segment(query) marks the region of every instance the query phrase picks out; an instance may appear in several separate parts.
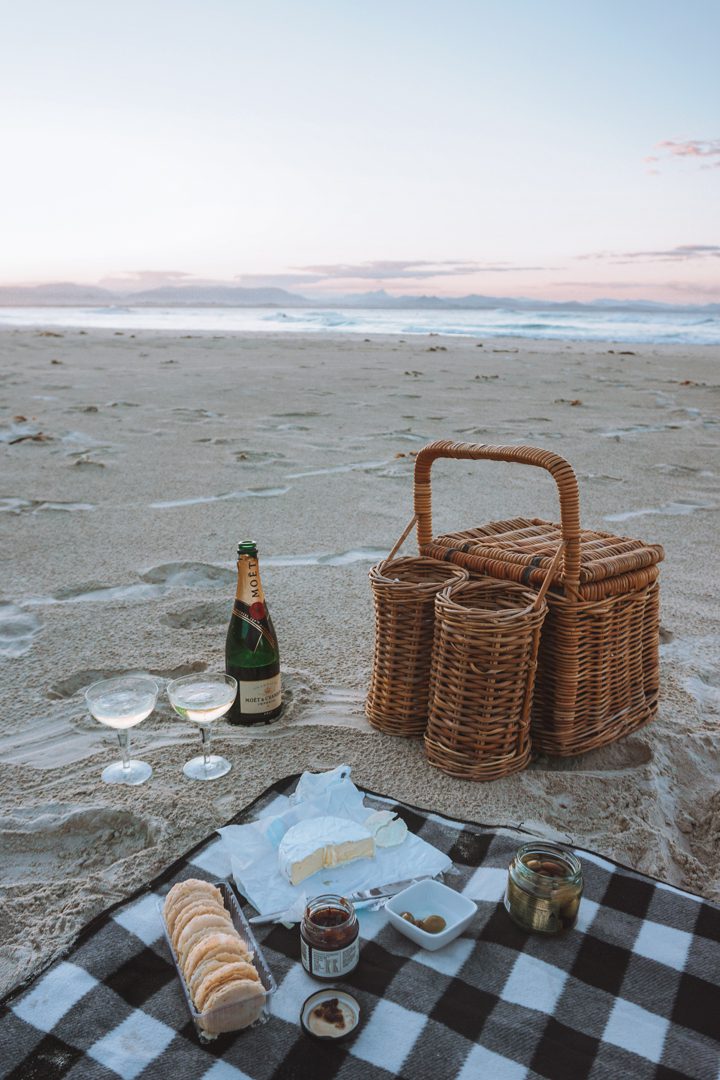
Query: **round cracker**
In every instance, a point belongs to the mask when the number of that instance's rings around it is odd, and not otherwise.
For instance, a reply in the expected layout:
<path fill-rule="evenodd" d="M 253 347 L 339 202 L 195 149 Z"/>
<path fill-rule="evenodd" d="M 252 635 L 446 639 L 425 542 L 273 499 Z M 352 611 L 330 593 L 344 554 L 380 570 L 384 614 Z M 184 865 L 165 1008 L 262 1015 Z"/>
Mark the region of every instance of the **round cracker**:
<path fill-rule="evenodd" d="M 175 884 L 169 891 L 165 899 L 163 911 L 166 917 L 175 904 L 191 892 L 198 891 L 214 897 L 222 904 L 222 892 L 210 883 L 204 880 L 191 878 Z"/>
<path fill-rule="evenodd" d="M 219 951 L 204 959 L 198 964 L 190 977 L 186 977 L 186 982 L 193 1000 L 196 990 L 206 975 L 226 964 L 241 961 L 252 963 L 255 955 L 251 952 L 229 952 Z"/>
<path fill-rule="evenodd" d="M 170 935 L 173 946 L 177 950 L 177 943 L 185 927 L 198 915 L 213 914 L 223 917 L 229 928 L 232 928 L 232 921 L 229 913 L 225 908 L 221 908 L 213 902 L 199 901 L 197 903 L 191 904 L 181 910 L 174 921 L 173 929 Z"/>
<path fill-rule="evenodd" d="M 219 987 L 206 998 L 204 1011 L 248 1001 L 254 998 L 265 998 L 265 988 L 259 980 L 236 978 Z"/>
<path fill-rule="evenodd" d="M 196 1008 L 200 1012 L 204 1011 L 206 1002 L 213 991 L 234 980 L 241 979 L 259 982 L 259 976 L 253 965 L 245 961 L 237 961 L 239 962 L 223 964 L 219 969 L 209 972 L 198 986 L 195 995 Z"/>
<path fill-rule="evenodd" d="M 203 903 L 210 907 L 216 907 L 225 911 L 222 896 L 217 896 L 206 891 L 197 889 L 188 891 L 174 901 L 164 912 L 164 916 L 169 933 L 172 934 L 177 920 L 186 909 L 199 903 Z"/>
<path fill-rule="evenodd" d="M 204 914 L 196 914 L 184 927 L 177 938 L 176 953 L 181 967 L 194 944 L 209 933 L 227 931 L 228 925 L 233 925 L 220 911 Z"/>
<path fill-rule="evenodd" d="M 167 921 L 193 898 L 193 902 L 199 899 L 203 899 L 223 905 L 222 893 L 213 886 L 198 879 L 191 879 L 180 883 L 169 891 L 164 903 L 163 913 Z"/>
<path fill-rule="evenodd" d="M 248 982 L 247 980 L 236 980 L 224 987 L 220 988 L 208 1001 L 212 1004 L 206 1003 L 206 1011 L 199 1016 L 199 1024 L 206 1033 L 212 1036 L 228 1030 L 237 1030 L 246 1028 L 255 1022 L 261 1015 L 265 1006 L 267 997 L 261 983 Z"/>
<path fill-rule="evenodd" d="M 183 974 L 187 982 L 195 989 L 200 985 L 200 969 L 211 961 L 216 961 L 223 964 L 239 962 L 252 962 L 253 954 L 245 951 L 244 947 L 236 945 L 234 946 L 218 946 L 200 955 L 199 960 L 194 957 L 191 965 L 190 958 L 186 962 Z"/>
<path fill-rule="evenodd" d="M 238 933 L 211 933 L 197 943 L 187 955 L 184 968 L 185 979 L 190 979 L 200 963 L 205 959 L 220 953 L 236 956 L 241 956 L 249 952 L 248 947 Z"/>
<path fill-rule="evenodd" d="M 176 908 L 188 902 L 190 896 L 204 897 L 205 900 L 214 900 L 219 904 L 223 904 L 222 893 L 207 881 L 200 881 L 194 877 L 187 881 L 180 881 L 180 886 L 174 886 L 167 894 L 163 907 L 163 911 L 166 916 Z"/>

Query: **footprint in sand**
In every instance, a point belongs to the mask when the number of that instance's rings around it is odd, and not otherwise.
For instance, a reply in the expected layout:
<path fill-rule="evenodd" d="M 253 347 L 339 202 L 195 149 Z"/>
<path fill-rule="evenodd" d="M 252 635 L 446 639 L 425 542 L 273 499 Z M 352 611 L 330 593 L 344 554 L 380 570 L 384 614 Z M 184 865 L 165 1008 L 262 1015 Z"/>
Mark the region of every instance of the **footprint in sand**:
<path fill-rule="evenodd" d="M 264 451 L 255 451 L 248 449 L 238 450 L 233 452 L 235 459 L 239 461 L 260 462 L 268 464 L 276 462 L 285 459 L 285 455 L 277 451 L 270 452 Z"/>
<path fill-rule="evenodd" d="M 707 478 L 714 478 L 715 474 L 712 471 L 698 467 L 689 466 L 672 463 L 655 463 L 649 467 L 666 475 L 674 475 L 685 476 L 694 474 L 700 477 Z"/>
<path fill-rule="evenodd" d="M 83 879 L 88 872 L 100 870 L 157 844 L 167 832 L 167 827 L 159 820 L 127 809 L 98 806 L 81 807 L 59 803 L 48 803 L 22 808 L 0 818 L 0 884 L 36 883 L 40 881 L 66 880 L 73 875 L 69 868 L 75 867 L 75 876 Z"/>
<path fill-rule="evenodd" d="M 630 437 L 638 435 L 657 433 L 670 430 L 675 430 L 680 429 L 683 425 L 679 423 L 669 424 L 639 424 L 623 428 L 616 428 L 607 430 L 595 429 L 589 429 L 593 433 L 598 433 L 601 437 L 619 440 L 625 437 Z"/>
<path fill-rule="evenodd" d="M 365 716 L 364 707 L 365 693 L 357 690 L 339 686 L 325 686 L 320 690 L 315 692 L 307 703 L 307 707 L 298 710 L 300 714 L 292 719 L 300 726 L 311 725 L 348 727 L 368 732 L 372 730 Z M 299 705 L 306 704 L 300 700 Z"/>
<path fill-rule="evenodd" d="M 585 482 L 600 483 L 624 483 L 623 478 L 607 474 L 583 473 L 577 473 L 578 480 Z"/>
<path fill-rule="evenodd" d="M 0 443 L 4 443 L 10 445 L 36 441 L 48 441 L 51 437 L 46 435 L 39 429 L 37 425 L 25 420 L 19 420 L 0 427 Z"/>
<path fill-rule="evenodd" d="M 280 424 L 259 424 L 258 426 L 260 430 L 269 431 L 276 431 L 281 433 L 290 432 L 307 432 L 311 429 L 303 425 L 292 423 L 282 423 Z"/>
<path fill-rule="evenodd" d="M 683 674 L 679 681 L 683 688 L 695 701 L 703 713 L 720 713 L 720 665 L 717 660 L 720 653 L 720 635 L 704 635 L 693 638 L 683 638 L 671 637 L 668 641 L 666 632 L 660 650 L 661 659 L 664 665 L 668 663 L 674 671 Z"/>
<path fill-rule="evenodd" d="M 16 605 L 9 603 L 0 603 L 0 655 L 9 658 L 17 658 L 29 652 L 35 637 L 41 629 L 40 621 L 34 614 L 24 611 Z"/>
<path fill-rule="evenodd" d="M 214 419 L 221 418 L 222 414 L 202 408 L 197 408 L 179 407 L 171 410 L 179 419 L 191 422 L 196 422 L 208 419 Z M 168 363 L 171 361 L 164 361 Z"/>
<path fill-rule="evenodd" d="M 316 418 L 331 415 L 324 413 L 310 410 L 310 411 L 293 411 L 276 414 L 271 414 L 272 418 L 287 419 Z"/>
<path fill-rule="evenodd" d="M 107 452 L 112 453 L 117 449 L 115 445 L 100 441 L 81 431 L 70 431 L 61 436 L 60 445 L 54 452 L 63 454 L 68 457 L 80 457 L 91 452 Z"/>
<path fill-rule="evenodd" d="M 63 587 L 50 596 L 32 598 L 25 601 L 25 607 L 51 605 L 56 603 L 111 602 L 146 600 L 163 596 L 174 588 L 227 586 L 236 583 L 236 573 L 222 566 L 190 562 L 176 562 L 156 566 L 139 575 L 140 581 L 135 583 L 109 586 L 96 582 L 90 582 L 79 585 Z"/>
<path fill-rule="evenodd" d="M 121 677 L 136 674 L 150 674 L 161 683 L 186 675 L 206 671 L 208 664 L 202 661 L 195 661 L 169 669 L 151 669 L 141 672 L 124 669 L 115 670 L 111 669 L 89 669 L 81 670 L 66 678 L 58 681 L 49 687 L 47 695 L 50 699 L 57 700 L 70 698 L 84 690 L 93 683 L 100 680 Z"/>
<path fill-rule="evenodd" d="M 718 510 L 718 506 L 711 504 L 696 504 L 689 502 L 678 501 L 658 507 L 644 508 L 604 516 L 603 520 L 610 522 L 622 522 L 640 517 L 651 516 L 687 516 L 698 511 Z"/>
<path fill-rule="evenodd" d="M 583 774 L 602 774 L 626 771 L 640 768 L 650 763 L 653 755 L 650 745 L 641 740 L 630 737 L 620 742 L 596 749 L 574 758 L 540 758 L 530 766 L 530 770 L 550 773 L 559 772 L 571 772 Z"/>
<path fill-rule="evenodd" d="M 93 459 L 86 454 L 82 454 L 67 467 L 92 468 L 103 469 L 107 467 L 104 462 Z"/>
<path fill-rule="evenodd" d="M 355 471 L 363 471 L 370 472 L 381 468 L 389 464 L 389 460 L 371 461 L 357 462 L 305 471 L 291 474 L 287 474 L 286 479 L 295 479 L 325 475 L 344 473 Z"/>
<path fill-rule="evenodd" d="M 15 514 L 29 513 L 34 514 L 44 511 L 68 512 L 81 511 L 90 511 L 96 508 L 91 504 L 66 502 L 46 502 L 39 500 L 29 500 L 13 497 L 0 498 L 0 513 L 5 512 Z"/>
<path fill-rule="evenodd" d="M 218 495 L 202 496 L 186 499 L 155 502 L 149 504 L 152 509 L 167 509 L 219 502 L 240 500 L 248 498 L 259 498 L 278 497 L 287 493 L 291 489 L 288 487 L 267 487 L 234 491 Z"/>
<path fill-rule="evenodd" d="M 337 553 L 311 553 L 299 555 L 264 556 L 263 564 L 280 567 L 289 566 L 344 566 L 359 562 L 374 562 L 387 557 L 389 548 L 365 547 Z"/>
<path fill-rule="evenodd" d="M 30 598 L 24 602 L 24 608 L 69 603 L 89 603 L 141 601 L 162 597 L 174 589 L 187 588 L 233 587 L 236 583 L 236 571 L 221 565 L 189 562 L 179 562 L 158 565 L 139 575 L 140 581 L 135 583 L 109 586 L 96 582 L 90 582 L 80 585 L 63 587 L 50 596 Z M 365 547 L 336 553 L 311 553 L 296 555 L 266 556 L 262 563 L 273 566 L 344 566 L 359 562 L 375 562 L 387 556 L 389 547 Z"/>
<path fill-rule="evenodd" d="M 6 734 L 0 745 L 0 763 L 28 766 L 36 769 L 56 769 L 73 765 L 116 745 L 111 732 L 90 718 L 81 694 L 91 683 L 101 679 L 139 673 L 133 670 L 89 669 L 76 672 L 52 685 L 47 692 L 49 703 L 44 711 L 41 705 L 35 711 L 32 724 Z M 154 711 L 133 737 L 137 745 L 154 749 L 181 741 L 188 736 L 177 723 L 164 691 L 166 682 L 182 675 L 205 671 L 208 664 L 198 661 L 169 669 L 156 669 L 149 671 L 157 680 L 161 691 Z"/>
<path fill-rule="evenodd" d="M 175 629 L 192 630 L 209 628 L 227 624 L 230 616 L 229 605 L 225 600 L 215 603 L 202 603 L 177 612 L 167 613 L 160 618 L 160 623 Z"/>

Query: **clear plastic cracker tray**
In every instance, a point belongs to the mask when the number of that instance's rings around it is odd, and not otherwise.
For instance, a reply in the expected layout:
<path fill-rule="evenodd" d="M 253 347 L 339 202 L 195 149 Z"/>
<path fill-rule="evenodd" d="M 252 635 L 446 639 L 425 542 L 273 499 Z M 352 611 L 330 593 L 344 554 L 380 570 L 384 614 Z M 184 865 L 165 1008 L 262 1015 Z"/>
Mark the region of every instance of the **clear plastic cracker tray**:
<path fill-rule="evenodd" d="M 265 992 L 259 1017 L 257 1013 L 258 999 L 252 999 L 252 1011 L 247 1011 L 250 1003 L 242 1002 L 222 1006 L 199 1013 L 195 1008 L 169 937 L 163 914 L 164 898 L 158 901 L 158 909 L 161 915 L 164 935 L 180 982 L 187 1006 L 199 1036 L 203 1040 L 211 1039 L 223 1033 L 241 1030 L 267 1021 L 269 1000 L 277 988 L 276 982 L 249 924 L 242 911 L 232 888 L 225 880 L 213 883 L 222 893 L 225 906 L 229 912 L 235 928 L 248 945 L 253 954 L 253 961 Z"/>

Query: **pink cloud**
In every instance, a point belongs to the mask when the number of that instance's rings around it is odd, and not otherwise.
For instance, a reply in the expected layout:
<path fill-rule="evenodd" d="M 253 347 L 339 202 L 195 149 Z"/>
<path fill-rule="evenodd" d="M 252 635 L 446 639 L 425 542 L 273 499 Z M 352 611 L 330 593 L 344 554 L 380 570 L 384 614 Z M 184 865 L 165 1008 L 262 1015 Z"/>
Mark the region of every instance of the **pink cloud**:
<path fill-rule="evenodd" d="M 477 273 L 509 273 L 547 270 L 547 267 L 514 265 L 507 263 L 487 263 L 463 260 L 378 260 L 366 263 L 318 265 L 298 267 L 296 269 L 317 275 L 319 279 L 350 281 L 381 281 L 411 279 L 432 279 L 440 277 L 460 277 Z"/>
<path fill-rule="evenodd" d="M 710 244 L 686 244 L 663 250 L 619 252 L 606 251 L 581 255 L 575 257 L 582 261 L 594 260 L 606 261 L 615 265 L 629 265 L 632 261 L 655 262 L 684 262 L 700 259 L 720 259 L 720 245 Z"/>
<path fill-rule="evenodd" d="M 702 165 L 701 168 L 720 168 L 720 138 L 706 140 L 664 140 L 657 144 L 655 149 L 660 151 L 660 156 L 649 156 L 644 159 L 646 163 L 653 163 L 658 161 L 676 158 L 703 159 L 716 159 Z"/>

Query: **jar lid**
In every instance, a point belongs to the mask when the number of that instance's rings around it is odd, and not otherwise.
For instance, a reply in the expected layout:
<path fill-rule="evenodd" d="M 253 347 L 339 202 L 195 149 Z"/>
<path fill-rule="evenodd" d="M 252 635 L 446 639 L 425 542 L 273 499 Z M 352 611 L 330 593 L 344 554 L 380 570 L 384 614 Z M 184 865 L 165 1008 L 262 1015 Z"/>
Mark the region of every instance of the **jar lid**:
<path fill-rule="evenodd" d="M 311 1037 L 325 1041 L 340 1041 L 355 1033 L 360 1021 L 360 1004 L 353 995 L 335 986 L 312 993 L 303 1003 L 300 1014 L 300 1023 L 304 1032 Z"/>

